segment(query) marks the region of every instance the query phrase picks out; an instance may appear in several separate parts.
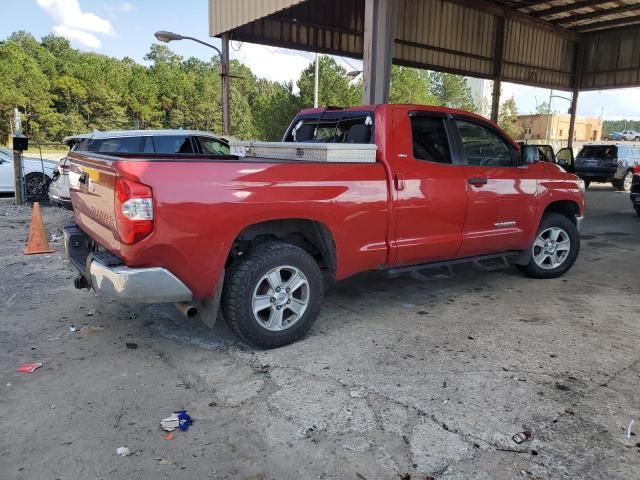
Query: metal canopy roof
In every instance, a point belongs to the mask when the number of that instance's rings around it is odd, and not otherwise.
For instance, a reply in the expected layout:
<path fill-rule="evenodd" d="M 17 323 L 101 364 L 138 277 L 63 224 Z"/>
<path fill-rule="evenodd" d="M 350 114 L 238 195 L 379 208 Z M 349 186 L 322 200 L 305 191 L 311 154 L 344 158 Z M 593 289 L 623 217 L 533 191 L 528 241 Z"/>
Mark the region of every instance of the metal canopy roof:
<path fill-rule="evenodd" d="M 505 81 L 561 89 L 598 89 L 640 86 L 640 0 L 562 0 L 540 1 L 520 0 L 506 1 L 466 0 L 397 0 L 398 12 L 393 55 L 393 63 L 486 78 L 500 78 Z M 229 33 L 231 39 L 269 45 L 359 58 L 363 56 L 365 0 L 209 0 L 210 36 Z"/>

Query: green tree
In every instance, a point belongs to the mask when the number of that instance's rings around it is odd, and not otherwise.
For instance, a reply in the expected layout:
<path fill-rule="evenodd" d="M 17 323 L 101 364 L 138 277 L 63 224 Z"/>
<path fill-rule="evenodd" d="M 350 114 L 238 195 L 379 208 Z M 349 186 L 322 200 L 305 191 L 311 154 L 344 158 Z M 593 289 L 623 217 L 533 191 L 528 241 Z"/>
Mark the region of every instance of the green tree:
<path fill-rule="evenodd" d="M 266 141 L 280 141 L 285 131 L 292 119 L 300 109 L 300 100 L 293 92 L 293 83 L 287 83 L 282 84 L 270 82 L 266 80 L 259 80 L 257 84 L 258 93 L 252 106 L 253 117 L 257 138 Z"/>
<path fill-rule="evenodd" d="M 1 128 L 0 132 L 5 139 L 9 135 L 9 122 L 14 108 L 18 107 L 24 114 L 23 119 L 25 123 L 24 127 L 28 135 L 40 133 L 46 115 L 51 112 L 51 97 L 49 80 L 40 68 L 37 62 L 18 42 L 10 41 L 0 44 L 0 110 Z"/>
<path fill-rule="evenodd" d="M 548 102 L 543 102 L 541 103 L 536 105 L 536 111 L 535 113 L 539 115 L 548 115 L 556 113 L 555 111 L 551 110 L 550 105 Z"/>
<path fill-rule="evenodd" d="M 517 123 L 518 112 L 515 100 L 512 96 L 511 98 L 505 100 L 500 107 L 498 120 L 498 124 L 512 139 L 520 139 L 522 135 L 523 131 L 522 127 Z"/>
<path fill-rule="evenodd" d="M 437 98 L 432 92 L 431 76 L 428 71 L 394 65 L 391 72 L 390 103 L 403 104 L 413 104 L 430 105 L 439 103 Z"/>
<path fill-rule="evenodd" d="M 361 103 L 361 90 L 357 85 L 352 85 L 350 81 L 347 77 L 347 71 L 341 66 L 331 57 L 322 54 L 319 60 L 319 99 L 318 104 L 321 106 L 353 106 Z M 300 105 L 304 107 L 311 107 L 314 103 L 314 89 L 315 67 L 313 61 L 301 74 L 300 78 L 297 83 L 299 91 Z"/>
<path fill-rule="evenodd" d="M 436 97 L 436 104 L 447 107 L 460 109 L 472 112 L 477 112 L 477 107 L 474 102 L 471 89 L 467 84 L 465 78 L 460 76 L 446 73 L 436 72 L 430 72 L 431 86 L 431 93 Z"/>

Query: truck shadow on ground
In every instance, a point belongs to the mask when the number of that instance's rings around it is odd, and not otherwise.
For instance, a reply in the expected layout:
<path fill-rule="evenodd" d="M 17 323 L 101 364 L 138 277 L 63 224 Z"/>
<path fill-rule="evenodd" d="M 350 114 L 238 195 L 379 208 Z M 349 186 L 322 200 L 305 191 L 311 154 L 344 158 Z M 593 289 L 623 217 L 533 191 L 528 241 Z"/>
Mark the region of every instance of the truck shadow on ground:
<path fill-rule="evenodd" d="M 514 266 L 491 272 L 479 272 L 468 266 L 461 266 L 454 269 L 454 276 L 449 278 L 436 277 L 427 279 L 417 279 L 408 274 L 390 278 L 386 272 L 366 272 L 336 283 L 326 292 L 323 308 L 319 318 L 307 336 L 299 341 L 309 341 L 309 337 L 323 336 L 359 322 L 369 322 L 383 309 L 400 317 L 410 312 L 426 316 L 432 309 L 439 309 L 454 304 L 458 296 L 466 294 L 478 296 L 482 299 L 495 300 L 494 295 L 490 293 L 491 279 L 501 275 L 521 276 Z M 230 329 L 223 317 L 219 316 L 214 328 L 208 328 L 196 319 L 185 318 L 171 305 L 151 305 L 140 309 L 138 315 L 149 328 L 153 334 L 179 343 L 209 350 L 247 349 L 259 351 L 262 350 L 241 342 Z"/>

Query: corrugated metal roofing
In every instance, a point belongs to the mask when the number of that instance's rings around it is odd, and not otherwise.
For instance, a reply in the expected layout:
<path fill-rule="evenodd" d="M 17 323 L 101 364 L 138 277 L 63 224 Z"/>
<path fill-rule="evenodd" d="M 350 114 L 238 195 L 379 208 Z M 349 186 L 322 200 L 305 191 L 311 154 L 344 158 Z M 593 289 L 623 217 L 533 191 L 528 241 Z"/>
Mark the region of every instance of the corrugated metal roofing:
<path fill-rule="evenodd" d="M 257 19 L 271 15 L 279 11 L 303 2 L 305 0 L 209 0 L 209 36 L 215 36 L 251 22 Z"/>
<path fill-rule="evenodd" d="M 496 40 L 503 22 L 504 28 L 502 78 L 506 81 L 568 90 L 575 86 L 578 61 L 583 62 L 581 87 L 590 89 L 640 85 L 640 0 L 551 0 L 547 2 L 462 0 L 397 0 L 399 7 L 393 63 L 486 78 L 496 78 Z M 229 31 L 234 40 L 361 58 L 363 53 L 364 18 L 365 0 L 209 0 L 211 36 Z M 632 27 L 611 29 L 619 25 L 636 25 Z M 584 55 L 579 61 L 578 56 L 583 49 Z"/>

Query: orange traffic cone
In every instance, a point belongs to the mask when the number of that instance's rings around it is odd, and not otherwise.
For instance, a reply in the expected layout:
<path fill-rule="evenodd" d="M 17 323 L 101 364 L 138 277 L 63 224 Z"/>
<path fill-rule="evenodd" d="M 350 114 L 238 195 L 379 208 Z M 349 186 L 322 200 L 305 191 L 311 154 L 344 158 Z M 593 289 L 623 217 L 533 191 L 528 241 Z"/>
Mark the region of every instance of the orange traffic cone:
<path fill-rule="evenodd" d="M 40 208 L 39 202 L 33 202 L 32 219 L 30 227 L 28 243 L 23 252 L 27 255 L 45 253 L 50 253 L 55 252 L 49 246 Z"/>

